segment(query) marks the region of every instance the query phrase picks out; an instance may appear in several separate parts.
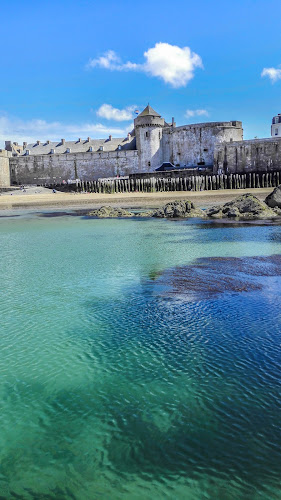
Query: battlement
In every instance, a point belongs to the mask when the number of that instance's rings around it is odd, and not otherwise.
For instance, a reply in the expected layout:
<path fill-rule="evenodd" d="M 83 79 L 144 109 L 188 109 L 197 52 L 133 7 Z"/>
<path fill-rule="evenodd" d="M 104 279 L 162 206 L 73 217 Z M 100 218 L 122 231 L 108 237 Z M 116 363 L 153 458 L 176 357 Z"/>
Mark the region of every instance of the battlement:
<path fill-rule="evenodd" d="M 236 121 L 220 122 L 207 122 L 201 123 L 191 124 L 180 126 L 173 128 L 173 130 L 187 129 L 196 128 L 194 129 L 201 128 L 235 128 L 242 129 L 242 122 L 240 121 L 234 120 Z"/>

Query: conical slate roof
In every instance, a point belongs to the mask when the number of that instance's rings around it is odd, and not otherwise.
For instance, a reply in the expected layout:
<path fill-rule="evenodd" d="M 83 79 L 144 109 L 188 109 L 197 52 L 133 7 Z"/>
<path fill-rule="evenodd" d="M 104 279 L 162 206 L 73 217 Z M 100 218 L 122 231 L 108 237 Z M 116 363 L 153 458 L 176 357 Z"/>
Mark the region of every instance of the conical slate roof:
<path fill-rule="evenodd" d="M 153 109 L 149 104 L 148 104 L 144 110 L 138 115 L 138 117 L 147 116 L 161 117 L 161 115 L 154 110 Z"/>

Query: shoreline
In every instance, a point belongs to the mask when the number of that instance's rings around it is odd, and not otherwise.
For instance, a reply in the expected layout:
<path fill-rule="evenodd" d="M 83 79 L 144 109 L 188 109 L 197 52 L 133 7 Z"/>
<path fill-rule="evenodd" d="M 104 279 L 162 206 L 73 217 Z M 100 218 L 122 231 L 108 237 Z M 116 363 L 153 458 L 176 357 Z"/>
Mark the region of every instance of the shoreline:
<path fill-rule="evenodd" d="M 182 191 L 147 193 L 138 193 L 140 192 L 106 194 L 98 193 L 71 193 L 53 192 L 44 188 L 42 192 L 34 191 L 34 188 L 27 188 L 26 193 L 19 191 L 14 191 L 1 193 L 0 198 L 0 211 L 15 209 L 32 208 L 49 208 L 88 209 L 97 208 L 103 205 L 109 205 L 116 208 L 157 208 L 171 201 L 182 200 L 190 200 L 199 208 L 210 208 L 211 206 L 223 204 L 233 200 L 237 196 L 248 193 L 255 195 L 260 201 L 264 201 L 267 195 L 271 193 L 274 188 L 260 188 L 206 191 Z"/>

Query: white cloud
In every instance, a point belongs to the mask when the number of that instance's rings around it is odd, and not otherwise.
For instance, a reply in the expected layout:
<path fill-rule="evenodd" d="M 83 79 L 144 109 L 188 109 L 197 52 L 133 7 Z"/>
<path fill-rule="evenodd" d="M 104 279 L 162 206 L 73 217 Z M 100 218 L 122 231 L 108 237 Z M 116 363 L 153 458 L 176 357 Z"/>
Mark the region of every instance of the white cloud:
<path fill-rule="evenodd" d="M 272 82 L 273 83 L 281 79 L 281 69 L 270 67 L 272 68 L 264 68 L 261 74 L 262 77 L 264 77 L 268 76 Z"/>
<path fill-rule="evenodd" d="M 125 121 L 132 120 L 134 117 L 134 112 L 136 108 L 136 106 L 129 106 L 123 109 L 114 108 L 112 105 L 108 104 L 102 104 L 96 113 L 99 117 L 104 118 L 108 120 L 121 121 Z"/>
<path fill-rule="evenodd" d="M 128 70 L 134 70 L 138 69 L 138 65 L 134 63 L 129 62 L 125 63 L 122 63 L 120 58 L 113 50 L 109 50 L 102 56 L 96 59 L 90 59 L 86 66 L 88 69 L 96 67 L 100 67 L 105 69 L 121 71 Z"/>
<path fill-rule="evenodd" d="M 199 116 L 209 116 L 209 114 L 207 110 L 203 109 L 192 110 L 188 109 L 187 111 L 186 109 L 185 117 L 188 118 Z"/>
<path fill-rule="evenodd" d="M 4 140 L 11 140 L 19 143 L 20 144 L 24 141 L 31 143 L 37 140 L 43 141 L 48 139 L 55 141 L 64 138 L 67 140 L 74 140 L 80 137 L 86 137 L 90 135 L 93 138 L 104 138 L 111 134 L 117 137 L 125 137 L 128 131 L 132 130 L 127 127 L 121 128 L 114 128 L 106 126 L 100 123 L 80 123 L 75 124 L 63 123 L 58 121 L 50 122 L 40 119 L 33 119 L 25 121 L 15 117 L 9 117 L 3 114 L 0 118 L 0 147 L 4 147 Z"/>
<path fill-rule="evenodd" d="M 188 82 L 194 77 L 194 71 L 196 67 L 203 67 L 200 56 L 192 52 L 189 47 L 184 47 L 182 48 L 165 43 L 157 43 L 154 48 L 149 49 L 144 55 L 146 59 L 146 63 L 144 65 L 144 70 L 149 74 L 163 79 L 165 83 L 168 83 L 176 88 L 186 86 Z"/>
<path fill-rule="evenodd" d="M 194 72 L 196 68 L 203 68 L 201 57 L 197 54 L 191 51 L 190 47 L 180 47 L 166 43 L 158 42 L 154 47 L 147 50 L 144 54 L 145 61 L 142 65 L 130 62 L 123 63 L 119 57 L 114 51 L 110 50 L 100 57 L 96 59 L 90 59 L 87 68 L 100 67 L 105 69 L 123 71 L 141 71 L 151 76 L 160 78 L 166 83 L 175 88 L 184 87 L 194 76 Z"/>

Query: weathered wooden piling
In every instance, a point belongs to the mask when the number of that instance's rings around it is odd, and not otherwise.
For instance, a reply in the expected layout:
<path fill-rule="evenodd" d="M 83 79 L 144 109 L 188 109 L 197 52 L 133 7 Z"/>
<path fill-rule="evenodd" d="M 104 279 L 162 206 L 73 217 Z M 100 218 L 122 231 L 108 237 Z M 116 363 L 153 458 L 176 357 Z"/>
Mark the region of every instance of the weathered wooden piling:
<path fill-rule="evenodd" d="M 178 192 L 189 191 L 200 191 L 209 190 L 232 189 L 263 188 L 273 188 L 279 185 L 281 179 L 279 170 L 274 172 L 256 172 L 228 174 L 198 175 L 184 176 L 170 177 L 165 176 L 161 177 L 133 177 L 121 179 L 120 178 L 100 180 L 99 181 L 93 180 L 87 181 L 81 180 L 76 182 L 76 184 L 68 187 L 69 190 L 80 192 L 103 193 L 107 194 L 133 192 L 167 192 L 174 191 Z M 53 184 L 49 187 L 56 187 L 61 186 L 65 189 L 65 185 L 61 184 Z"/>

